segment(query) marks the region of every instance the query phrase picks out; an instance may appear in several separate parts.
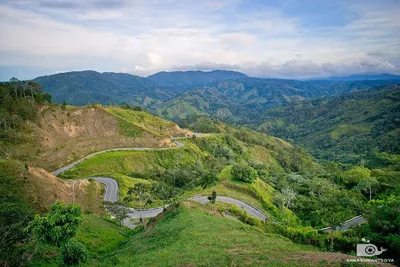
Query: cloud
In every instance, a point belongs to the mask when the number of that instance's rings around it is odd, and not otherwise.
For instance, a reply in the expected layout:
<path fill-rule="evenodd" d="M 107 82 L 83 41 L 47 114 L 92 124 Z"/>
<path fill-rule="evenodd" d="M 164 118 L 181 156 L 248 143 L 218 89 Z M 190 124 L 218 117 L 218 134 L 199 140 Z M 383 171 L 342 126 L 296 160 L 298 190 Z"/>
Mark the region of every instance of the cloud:
<path fill-rule="evenodd" d="M 222 69 L 239 71 L 253 77 L 274 78 L 304 79 L 337 76 L 345 76 L 355 74 L 370 74 L 391 73 L 400 75 L 400 69 L 394 65 L 386 61 L 380 61 L 372 59 L 367 59 L 354 62 L 343 62 L 335 64 L 331 63 L 318 63 L 308 60 L 293 60 L 287 61 L 281 64 L 271 59 L 260 63 L 251 62 L 241 65 L 233 65 L 210 62 L 204 62 L 199 64 L 188 66 L 175 66 L 170 70 L 196 70 L 209 71 L 217 69 Z"/>
<path fill-rule="evenodd" d="M 350 4 L 339 1 L 335 2 L 335 7 L 318 1 L 318 10 L 313 10 L 313 3 L 305 7 L 284 1 L 267 5 L 265 1 L 211 0 L 200 2 L 192 0 L 138 0 L 134 1 L 120 0 L 113 1 L 99 0 L 82 1 L 14 0 L 0 3 L 0 34 L 5 37 L 0 43 L 0 68 L 19 69 L 18 74 L 26 72 L 26 77 L 36 74 L 38 69 L 54 70 L 92 69 L 102 71 L 124 71 L 145 75 L 161 70 L 205 69 L 236 69 L 253 76 L 272 77 L 301 78 L 371 72 L 376 73 L 382 72 L 399 73 L 400 57 L 400 25 L 397 18 L 400 11 L 400 3 L 395 1 L 354 1 Z M 310 18 L 313 13 L 329 8 L 329 16 L 317 15 L 318 20 Z"/>

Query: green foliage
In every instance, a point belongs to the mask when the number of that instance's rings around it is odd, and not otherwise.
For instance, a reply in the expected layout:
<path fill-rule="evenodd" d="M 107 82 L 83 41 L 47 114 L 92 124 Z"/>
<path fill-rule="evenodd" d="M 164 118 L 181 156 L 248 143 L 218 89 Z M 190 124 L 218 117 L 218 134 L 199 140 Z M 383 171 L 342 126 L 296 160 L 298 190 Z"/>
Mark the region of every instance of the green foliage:
<path fill-rule="evenodd" d="M 233 177 L 248 183 L 252 183 L 258 176 L 257 172 L 251 167 L 249 165 L 241 163 L 242 164 L 238 164 L 234 165 L 231 171 Z"/>
<path fill-rule="evenodd" d="M 363 212 L 362 197 L 358 192 L 342 189 L 337 185 L 325 179 L 317 178 L 307 180 L 303 193 L 295 198 L 295 212 L 302 220 L 311 224 L 312 226 L 320 228 L 330 226 L 332 230 L 346 220 L 362 213 Z"/>
<path fill-rule="evenodd" d="M 178 191 L 172 186 L 163 182 L 158 182 L 160 183 L 154 183 L 152 188 L 151 190 L 154 195 L 163 202 L 164 209 L 165 209 L 165 205 L 173 202 L 175 199 L 178 193 Z"/>
<path fill-rule="evenodd" d="M 139 106 L 134 106 L 132 109 L 135 111 L 143 111 L 141 107 Z"/>
<path fill-rule="evenodd" d="M 320 159 L 333 160 L 343 163 L 357 164 L 364 159 L 367 166 L 386 164 L 378 156 L 379 152 L 388 152 L 394 154 L 400 154 L 400 143 L 399 122 L 396 118 L 400 116 L 399 102 L 400 98 L 399 85 L 387 85 L 361 91 L 336 96 L 290 103 L 281 107 L 273 108 L 265 111 L 264 122 L 258 129 L 266 131 L 270 134 L 295 142 L 304 146 L 314 155 Z"/>
<path fill-rule="evenodd" d="M 77 265 L 86 261 L 88 257 L 88 252 L 85 246 L 81 243 L 75 240 L 70 240 L 64 244 L 61 250 L 61 257 L 64 264 L 68 266 L 73 265 Z"/>
<path fill-rule="evenodd" d="M 134 187 L 129 188 L 127 197 L 125 199 L 126 202 L 136 201 L 139 205 L 139 208 L 142 209 L 146 207 L 146 205 L 151 204 L 152 201 L 150 193 L 151 188 L 148 184 L 142 183 L 138 183 L 134 185 Z"/>
<path fill-rule="evenodd" d="M 393 256 L 397 255 L 398 256 L 400 252 L 400 197 L 398 192 L 383 199 L 373 200 L 369 202 L 367 213 L 368 224 L 365 225 L 362 229 L 362 234 L 374 244 L 388 249 L 388 253 Z"/>
<path fill-rule="evenodd" d="M 71 238 L 75 236 L 78 227 L 81 220 L 81 210 L 80 206 L 72 204 L 64 204 L 60 202 L 57 202 L 51 206 L 48 214 L 43 216 L 39 215 L 35 216 L 34 220 L 29 223 L 27 230 L 33 234 L 39 241 L 45 244 L 56 245 L 54 246 L 60 247 Z"/>
<path fill-rule="evenodd" d="M 356 184 L 360 182 L 369 178 L 371 174 L 369 169 L 363 167 L 357 166 L 355 166 L 349 170 L 344 172 L 342 176 L 343 176 L 345 184 L 346 183 L 351 183 Z"/>
<path fill-rule="evenodd" d="M 217 195 L 216 191 L 213 191 L 209 197 L 208 195 L 208 199 L 213 205 L 215 203 L 217 196 Z"/>
<path fill-rule="evenodd" d="M 37 104 L 41 104 L 45 100 L 52 99 L 49 94 L 43 94 L 43 89 L 37 84 L 33 82 L 20 81 L 14 79 L 8 83 L 0 83 L 0 142 L 16 144 L 25 142 L 28 138 L 25 134 L 27 128 L 23 121 L 31 120 L 32 121 L 36 119 L 37 109 Z"/>
<path fill-rule="evenodd" d="M 116 202 L 109 202 L 105 201 L 104 204 L 105 208 L 107 211 L 108 212 L 114 216 L 115 216 L 120 226 L 124 225 L 123 224 L 123 220 L 127 218 L 128 218 L 128 216 L 129 208 L 124 205 L 124 203 Z"/>
<path fill-rule="evenodd" d="M 64 112 L 66 109 L 67 104 L 65 100 L 64 99 L 61 105 L 61 108 Z"/>
<path fill-rule="evenodd" d="M 18 181 L 17 176 L 19 173 L 24 172 L 24 165 L 17 161 L 0 160 L 0 241 L 0 265 L 9 266 L 18 266 L 23 264 L 25 260 L 22 256 L 27 252 L 27 248 L 22 246 L 31 240 L 31 235 L 25 232 L 24 230 L 33 218 L 33 212 L 31 208 L 21 195 L 19 189 L 21 181 Z"/>
<path fill-rule="evenodd" d="M 203 189 L 209 187 L 213 186 L 217 183 L 218 179 L 218 177 L 214 174 L 216 173 L 211 172 L 207 172 L 203 174 L 202 177 L 200 181 L 200 185 Z"/>

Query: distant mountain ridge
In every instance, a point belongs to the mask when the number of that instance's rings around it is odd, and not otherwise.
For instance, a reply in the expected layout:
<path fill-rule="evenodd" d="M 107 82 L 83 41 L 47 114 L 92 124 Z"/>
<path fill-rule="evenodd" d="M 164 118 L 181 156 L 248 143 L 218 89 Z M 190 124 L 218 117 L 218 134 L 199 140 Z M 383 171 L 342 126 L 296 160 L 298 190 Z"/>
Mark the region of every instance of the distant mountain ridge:
<path fill-rule="evenodd" d="M 183 71 L 165 72 L 161 72 L 148 76 L 147 78 L 162 87 L 176 88 L 182 91 L 182 90 L 193 87 L 205 85 L 220 81 L 227 80 L 234 80 L 242 78 L 247 78 L 247 75 L 239 72 L 234 71 L 220 70 L 215 70 L 207 72 L 199 71 Z"/>
<path fill-rule="evenodd" d="M 357 75 L 343 76 L 336 76 L 325 78 L 316 78 L 311 80 L 321 80 L 340 81 L 356 81 L 375 80 L 399 80 L 400 82 L 400 75 L 386 74 L 355 74 Z"/>
<path fill-rule="evenodd" d="M 249 78 L 223 81 L 211 84 L 207 86 L 197 87 L 187 91 L 175 97 L 159 103 L 155 103 L 152 107 L 158 115 L 180 123 L 190 116 L 201 114 L 205 114 L 216 117 L 232 123 L 243 124 L 254 124 L 262 121 L 262 116 L 265 110 L 274 107 L 293 102 L 300 102 L 307 99 L 314 99 L 326 96 L 336 96 L 346 93 L 355 91 L 368 89 L 377 86 L 396 83 L 396 81 L 377 80 L 369 81 L 307 81 Z"/>
<path fill-rule="evenodd" d="M 382 75 L 379 79 L 342 81 L 330 80 L 311 80 L 303 81 L 283 79 L 266 79 L 249 77 L 242 73 L 234 71 L 215 70 L 206 72 L 200 71 L 189 71 L 161 72 L 151 75 L 146 78 L 124 73 L 119 73 L 88 71 L 76 71 L 39 77 L 33 80 L 43 86 L 53 97 L 53 102 L 60 103 L 64 100 L 69 104 L 82 106 L 92 103 L 98 103 L 106 105 L 119 105 L 124 104 L 139 105 L 165 118 L 179 122 L 194 114 L 205 114 L 218 117 L 227 121 L 240 124 L 252 124 L 260 120 L 264 110 L 289 103 L 327 96 L 336 96 L 344 93 L 367 89 L 377 86 L 398 83 L 399 80 L 386 80 L 394 75 Z"/>
<path fill-rule="evenodd" d="M 60 103 L 65 100 L 70 104 L 79 106 L 86 105 L 90 103 L 99 103 L 107 105 L 116 105 L 124 103 L 128 103 L 134 105 L 148 106 L 155 102 L 164 100 L 175 96 L 194 86 L 203 85 L 224 80 L 248 77 L 242 73 L 231 71 L 216 71 L 204 72 L 200 71 L 186 72 L 173 72 L 169 73 L 161 72 L 145 78 L 125 73 L 118 73 L 106 72 L 102 73 L 90 70 L 84 71 L 75 71 L 56 74 L 38 77 L 32 80 L 42 85 L 52 96 L 55 102 Z"/>

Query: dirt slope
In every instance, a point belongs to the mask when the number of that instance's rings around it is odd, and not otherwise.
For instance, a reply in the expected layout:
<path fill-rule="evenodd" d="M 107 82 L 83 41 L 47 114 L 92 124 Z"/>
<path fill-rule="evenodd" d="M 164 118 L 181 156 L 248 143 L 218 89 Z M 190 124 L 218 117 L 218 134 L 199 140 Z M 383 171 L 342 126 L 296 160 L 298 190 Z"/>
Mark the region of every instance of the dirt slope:
<path fill-rule="evenodd" d="M 102 205 L 102 191 L 104 190 L 103 186 L 97 183 L 85 180 L 65 180 L 55 177 L 50 173 L 42 169 L 33 167 L 30 166 L 24 178 L 24 185 L 21 189 L 28 202 L 34 207 L 34 209 L 40 212 L 45 212 L 48 208 L 51 205 L 56 201 L 61 201 L 65 203 L 73 203 L 80 204 L 83 210 L 93 212 L 97 214 L 103 214 Z"/>
<path fill-rule="evenodd" d="M 130 120 L 130 117 L 123 118 L 109 112 L 104 108 L 98 106 L 88 107 L 67 107 L 64 111 L 58 106 L 45 106 L 40 109 L 37 121 L 28 125 L 31 130 L 31 141 L 23 145 L 10 148 L 11 153 L 17 156 L 17 158 L 25 158 L 31 165 L 43 168 L 49 171 L 53 171 L 63 166 L 84 156 L 94 152 L 112 148 L 129 147 L 152 147 L 173 146 L 176 144 L 169 142 L 168 137 L 179 135 L 192 135 L 191 132 L 185 129 L 181 129 L 174 123 L 165 121 L 144 112 L 136 112 L 140 115 L 141 121 L 140 125 L 136 121 Z M 162 130 L 159 134 L 155 134 L 153 129 L 145 126 L 163 122 Z M 122 109 L 114 108 L 122 113 L 127 112 Z M 133 115 L 136 111 L 128 111 Z"/>

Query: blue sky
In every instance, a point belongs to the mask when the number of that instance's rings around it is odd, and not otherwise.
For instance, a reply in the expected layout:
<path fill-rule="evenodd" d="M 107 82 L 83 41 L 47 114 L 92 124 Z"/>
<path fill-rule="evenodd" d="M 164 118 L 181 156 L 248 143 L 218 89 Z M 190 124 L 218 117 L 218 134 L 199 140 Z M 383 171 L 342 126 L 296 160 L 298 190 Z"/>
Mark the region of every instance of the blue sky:
<path fill-rule="evenodd" d="M 13 76 L 23 80 L 42 75 L 68 71 L 90 69 L 100 71 L 124 72 L 144 76 L 160 71 L 183 70 L 195 69 L 199 70 L 228 69 L 241 71 L 252 76 L 286 78 L 309 78 L 368 73 L 387 73 L 400 74 L 400 1 L 396 0 L 359 0 L 343 1 L 315 0 L 305 1 L 285 0 L 279 1 L 245 0 L 205 0 L 201 1 L 155 0 L 91 0 L 87 1 L 33 0 L 20 0 L 0 1 L 0 80 L 7 80 Z"/>

